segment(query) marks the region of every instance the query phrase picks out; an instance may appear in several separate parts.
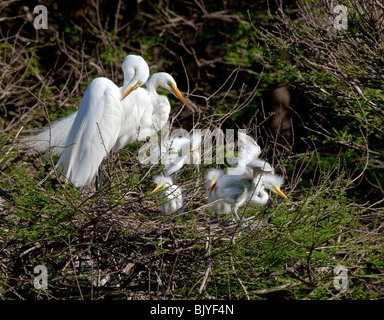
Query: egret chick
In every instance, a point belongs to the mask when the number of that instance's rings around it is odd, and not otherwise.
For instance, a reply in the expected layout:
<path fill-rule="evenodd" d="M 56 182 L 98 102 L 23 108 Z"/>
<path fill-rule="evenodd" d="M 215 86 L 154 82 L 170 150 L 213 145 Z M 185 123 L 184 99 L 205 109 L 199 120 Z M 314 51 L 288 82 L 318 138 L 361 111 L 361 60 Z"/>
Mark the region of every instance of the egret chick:
<path fill-rule="evenodd" d="M 238 132 L 239 146 L 239 160 L 243 159 L 244 163 L 246 164 L 253 160 L 258 159 L 258 158 L 261 153 L 261 149 L 260 147 L 254 139 L 250 136 L 242 132 Z"/>
<path fill-rule="evenodd" d="M 169 214 L 176 211 L 182 207 L 183 203 L 182 193 L 181 187 L 174 185 L 171 177 L 163 176 L 164 175 L 159 175 L 154 178 L 154 181 L 157 186 L 152 192 L 153 194 L 161 189 L 163 198 L 162 201 L 165 201 L 160 205 L 160 210 L 162 214 Z"/>
<path fill-rule="evenodd" d="M 255 186 L 254 190 L 250 193 L 251 202 L 258 206 L 262 206 L 266 205 L 269 199 L 269 193 L 265 190 L 269 190 L 283 198 L 288 200 L 288 197 L 282 192 L 280 188 L 284 183 L 284 178 L 283 176 L 271 173 L 267 173 L 265 174 L 261 174 L 257 175 L 253 182 L 254 186 Z"/>
<path fill-rule="evenodd" d="M 236 174 L 222 174 L 217 172 L 218 177 L 213 179 L 209 185 L 208 190 L 211 194 L 211 200 L 213 199 L 221 201 L 218 206 L 215 207 L 218 209 L 215 214 L 219 214 L 218 210 L 223 209 L 226 214 L 228 211 L 229 206 L 231 215 L 232 213 L 232 218 L 239 223 L 241 220 L 237 213 L 239 208 L 244 205 L 250 192 L 253 188 L 253 180 L 256 175 L 265 172 L 258 162 L 251 161 L 245 168 L 242 173 Z M 210 174 L 215 175 L 215 172 Z"/>
<path fill-rule="evenodd" d="M 223 202 L 223 201 L 220 197 L 218 192 L 218 188 L 216 188 L 216 184 L 217 180 L 225 174 L 223 170 L 219 169 L 212 169 L 207 172 L 205 185 L 206 193 L 208 200 L 208 204 L 212 204 L 211 206 L 218 217 L 220 213 L 229 214 L 231 213 L 231 208 L 229 204 Z"/>
<path fill-rule="evenodd" d="M 188 164 L 192 163 L 198 166 L 200 162 L 200 158 L 199 147 L 202 140 L 202 136 L 200 131 L 196 131 L 198 132 L 192 134 L 190 138 L 186 137 L 179 136 L 168 139 L 163 142 L 152 150 L 152 154 L 164 164 L 165 173 L 168 176 L 178 171 L 182 168 L 184 164 Z"/>

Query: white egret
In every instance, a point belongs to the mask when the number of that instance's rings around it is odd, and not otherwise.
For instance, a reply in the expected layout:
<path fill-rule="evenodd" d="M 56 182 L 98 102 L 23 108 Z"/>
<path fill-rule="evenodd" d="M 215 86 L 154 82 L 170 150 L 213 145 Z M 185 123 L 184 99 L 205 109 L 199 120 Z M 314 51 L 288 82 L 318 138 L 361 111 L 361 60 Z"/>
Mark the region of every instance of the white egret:
<path fill-rule="evenodd" d="M 226 175 L 222 169 L 212 169 L 207 172 L 205 185 L 206 193 L 208 200 L 208 205 L 209 203 L 218 217 L 220 213 L 227 214 L 231 214 L 231 208 L 230 204 L 225 203 L 220 197 L 219 190 L 216 186 L 216 182 L 220 177 Z"/>
<path fill-rule="evenodd" d="M 56 121 L 46 128 L 35 130 L 31 130 L 32 135 L 24 138 L 22 141 L 27 147 L 38 152 L 45 152 L 50 150 L 54 156 L 60 153 L 66 145 L 68 134 L 77 115 L 78 111 L 76 111 L 65 117 Z M 124 81 L 123 86 L 119 88 L 123 99 L 122 101 L 124 108 L 127 108 L 128 112 L 132 112 L 131 101 L 126 96 L 138 87 L 146 82 L 149 76 L 149 68 L 144 59 L 140 56 L 131 54 L 126 56 L 121 66 L 124 74 Z M 135 115 L 134 119 L 137 119 L 138 115 Z"/>
<path fill-rule="evenodd" d="M 176 82 L 170 74 L 163 72 L 152 74 L 145 84 L 146 88 L 139 88 L 132 92 L 123 102 L 127 105 L 125 109 L 133 111 L 127 113 L 126 119 L 122 121 L 122 125 L 118 140 L 113 148 L 114 151 L 118 151 L 126 145 L 135 141 L 142 141 L 158 132 L 165 124 L 168 120 L 171 107 L 167 96 L 157 94 L 157 88 L 163 88 L 172 93 L 193 111 L 177 87 Z M 131 121 L 133 117 L 136 121 Z"/>
<path fill-rule="evenodd" d="M 288 199 L 286 195 L 280 190 L 281 187 L 284 183 L 284 177 L 280 175 L 276 174 L 274 169 L 267 161 L 260 159 L 252 160 L 252 162 L 259 165 L 263 169 L 264 173 L 256 175 L 253 181 L 254 188 L 250 194 L 251 202 L 259 206 L 263 206 L 267 203 L 269 199 L 269 195 L 266 189 L 267 189 L 280 196 L 283 198 Z"/>
<path fill-rule="evenodd" d="M 150 123 L 149 121 L 141 125 L 140 133 L 138 138 L 140 142 L 148 137 L 153 135 L 162 129 L 168 120 L 171 108 L 170 102 L 166 96 L 157 93 L 158 88 L 162 88 L 173 94 L 194 113 L 193 107 L 189 105 L 180 91 L 177 86 L 176 82 L 173 77 L 169 74 L 165 72 L 159 72 L 151 75 L 151 76 L 146 83 L 146 89 L 151 101 L 153 107 L 153 111 Z"/>
<path fill-rule="evenodd" d="M 65 147 L 61 152 L 56 167 L 60 169 L 62 174 L 76 187 L 84 187 L 89 186 L 97 174 L 98 167 L 101 167 L 103 161 L 115 144 L 119 137 L 122 121 L 128 112 L 121 101 L 130 93 L 146 81 L 149 75 L 148 67 L 145 62 L 146 69 L 134 69 L 122 68 L 130 74 L 126 78 L 131 76 L 131 81 L 125 81 L 122 90 L 118 87 L 109 79 L 102 77 L 94 79 L 87 88 L 65 142 Z M 131 60 L 135 60 L 144 61 L 140 56 L 127 56 L 122 65 L 132 65 Z M 101 175 L 99 173 L 99 188 L 102 187 Z"/>
<path fill-rule="evenodd" d="M 69 132 L 65 143 L 66 147 L 61 152 L 56 166 L 61 172 L 74 186 L 79 187 L 89 186 L 96 176 L 99 167 L 115 143 L 120 130 L 122 113 L 121 94 L 119 89 L 113 82 L 106 78 L 96 78 L 91 82 L 86 91 L 81 102 L 79 109 Z"/>
<path fill-rule="evenodd" d="M 159 175 L 154 178 L 154 181 L 157 186 L 152 192 L 153 193 L 157 192 L 158 190 L 162 190 L 162 197 L 163 195 L 162 202 L 160 209 L 161 213 L 165 214 L 169 214 L 181 208 L 183 205 L 182 191 L 180 187 L 174 184 L 172 178 L 163 175 Z"/>
<path fill-rule="evenodd" d="M 250 193 L 250 201 L 258 206 L 262 206 L 266 205 L 269 199 L 269 195 L 266 189 L 267 189 L 285 199 L 289 198 L 282 192 L 280 188 L 284 183 L 284 178 L 283 176 L 271 173 L 261 174 L 257 175 L 253 182 L 255 188 Z"/>
<path fill-rule="evenodd" d="M 151 75 L 146 84 L 146 89 L 138 88 L 131 92 L 129 96 L 125 97 L 122 101 L 124 112 L 122 116 L 122 122 L 119 136 L 113 148 L 115 152 L 121 149 L 127 144 L 137 140 L 141 141 L 154 134 L 161 129 L 168 120 L 171 107 L 167 97 L 158 94 L 156 90 L 160 87 L 164 88 L 175 95 L 177 97 L 192 110 L 177 87 L 176 83 L 172 76 L 167 73 L 161 72 Z M 55 122 L 49 127 L 36 131 L 35 135 L 26 138 L 23 142 L 30 148 L 39 152 L 44 152 L 50 149 L 53 154 L 59 154 L 65 145 L 68 133 L 76 117 L 77 111 L 68 116 Z M 140 56 L 130 55 L 125 58 L 122 65 L 124 76 L 124 85 L 120 88 L 123 92 L 129 77 L 136 72 L 142 74 L 140 83 L 147 77 L 146 74 L 149 69 L 144 60 Z"/>
<path fill-rule="evenodd" d="M 208 191 L 210 194 L 209 201 L 218 201 L 218 205 L 214 206 L 217 216 L 222 209 L 226 213 L 230 212 L 234 221 L 240 222 L 240 219 L 237 213 L 238 209 L 245 203 L 249 194 L 253 188 L 253 180 L 257 174 L 260 174 L 266 172 L 271 172 L 263 169 L 264 164 L 259 161 L 252 161 L 247 164 L 242 173 L 234 174 L 223 174 L 219 171 L 208 173 L 207 178 L 211 181 L 208 187 Z"/>
<path fill-rule="evenodd" d="M 202 139 L 201 131 L 200 130 L 190 135 L 190 138 L 181 136 L 172 137 L 164 141 L 159 145 L 155 147 L 152 151 L 152 155 L 161 162 L 164 166 L 166 175 L 170 175 L 178 171 L 182 168 L 184 164 L 193 164 L 196 166 L 198 166 L 200 162 L 200 157 L 199 146 L 201 145 Z"/>

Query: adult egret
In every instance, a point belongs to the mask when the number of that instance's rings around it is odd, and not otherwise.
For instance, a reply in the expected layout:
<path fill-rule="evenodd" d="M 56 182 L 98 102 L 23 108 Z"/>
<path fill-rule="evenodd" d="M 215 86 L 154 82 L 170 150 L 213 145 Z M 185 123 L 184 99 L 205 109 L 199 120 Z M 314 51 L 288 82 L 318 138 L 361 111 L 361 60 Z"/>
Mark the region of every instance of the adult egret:
<path fill-rule="evenodd" d="M 161 72 L 151 75 L 146 84 L 146 89 L 138 88 L 132 92 L 122 100 L 124 110 L 118 139 L 113 147 L 113 151 L 118 151 L 126 145 L 137 140 L 141 141 L 154 134 L 162 128 L 168 120 L 171 107 L 167 97 L 157 93 L 157 89 L 161 87 L 174 94 L 193 111 L 177 87 L 176 83 L 172 76 L 167 73 Z M 40 152 L 44 152 L 50 149 L 53 154 L 59 154 L 65 145 L 68 133 L 76 117 L 77 111 L 68 116 L 53 123 L 51 126 L 38 131 L 36 135 L 24 139 L 24 143 L 32 149 Z M 145 79 L 148 67 L 143 59 L 140 56 L 128 55 L 124 61 L 122 66 L 124 73 L 124 85 L 120 88 L 123 92 L 128 78 L 132 75 L 132 70 L 141 70 L 141 78 Z"/>
<path fill-rule="evenodd" d="M 153 107 L 153 111 L 150 123 L 149 121 L 141 125 L 140 133 L 138 138 L 140 141 L 145 139 L 148 137 L 153 135 L 162 129 L 168 120 L 171 108 L 170 102 L 166 96 L 158 94 L 157 91 L 159 88 L 163 88 L 174 95 L 194 113 L 193 107 L 189 105 L 180 91 L 177 86 L 176 82 L 173 77 L 169 74 L 165 72 L 159 72 L 151 75 L 145 85 Z"/>
<path fill-rule="evenodd" d="M 89 186 L 96 176 L 99 167 L 115 143 L 120 129 L 122 112 L 121 93 L 117 86 L 109 79 L 100 77 L 93 80 L 88 87 L 81 102 L 79 109 L 69 132 L 65 143 L 66 147 L 61 152 L 56 166 L 61 172 L 74 186 L 79 187 Z"/>
<path fill-rule="evenodd" d="M 25 138 L 22 141 L 27 147 L 38 152 L 45 152 L 50 150 L 54 156 L 60 153 L 66 145 L 68 134 L 73 124 L 78 112 L 77 110 L 76 112 L 56 121 L 48 127 L 41 129 L 30 131 L 34 134 Z M 138 87 L 146 82 L 149 76 L 149 68 L 143 57 L 136 55 L 127 55 L 122 64 L 122 68 L 124 76 L 124 81 L 123 86 L 119 88 L 122 96 L 122 102 L 124 109 L 122 115 L 122 119 L 126 119 L 129 112 L 133 113 L 133 118 L 136 123 L 140 117 L 141 111 L 134 112 L 132 105 L 132 99 L 128 99 L 127 95 Z"/>
<path fill-rule="evenodd" d="M 158 192 L 156 191 L 162 190 L 162 196 L 163 194 L 162 203 L 160 207 L 161 214 L 169 214 L 181 208 L 183 204 L 182 192 L 181 187 L 173 184 L 172 178 L 163 175 L 159 175 L 154 178 L 154 181 L 157 186 L 152 192 L 153 193 Z"/>
<path fill-rule="evenodd" d="M 103 161 L 114 146 L 119 136 L 122 122 L 128 111 L 121 101 L 130 93 L 146 81 L 149 75 L 149 69 L 128 69 L 130 75 L 126 76 L 131 77 L 131 81 L 125 81 L 122 90 L 118 87 L 109 79 L 102 77 L 94 79 L 90 84 L 87 89 L 80 104 L 77 114 L 70 129 L 65 143 L 65 147 L 60 154 L 56 167 L 60 169 L 61 173 L 76 187 L 84 187 L 89 186 L 97 174 L 98 170 L 101 166 Z M 124 60 L 123 65 L 131 65 L 131 55 Z M 99 171 L 99 190 L 102 186 L 102 178 Z"/>
<path fill-rule="evenodd" d="M 208 187 L 208 192 L 210 193 L 209 201 L 218 201 L 219 203 L 215 207 L 217 216 L 220 212 L 220 208 L 224 210 L 224 213 L 228 213 L 229 210 L 232 215 L 232 217 L 235 221 L 240 222 L 240 219 L 237 212 L 240 207 L 245 204 L 249 194 L 253 188 L 253 180 L 256 175 L 271 171 L 265 171 L 260 161 L 252 161 L 247 164 L 242 173 L 236 174 L 223 174 L 219 171 L 210 173 L 209 172 L 207 178 L 212 179 Z"/>
<path fill-rule="evenodd" d="M 177 87 L 176 82 L 170 74 L 163 72 L 152 74 L 145 84 L 146 88 L 139 88 L 132 92 L 123 102 L 127 105 L 126 109 L 131 110 L 123 121 L 118 140 L 113 148 L 114 151 L 118 151 L 126 145 L 135 141 L 142 141 L 158 132 L 165 124 L 168 120 L 171 107 L 167 96 L 157 94 L 157 88 L 162 88 L 173 94 L 177 97 L 187 106 L 193 111 Z M 133 117 L 136 121 L 131 121 Z"/>
<path fill-rule="evenodd" d="M 191 163 L 196 165 L 194 166 L 198 166 L 200 162 L 200 158 L 199 147 L 202 141 L 202 136 L 201 131 L 197 131 L 189 136 L 191 138 L 180 136 L 172 137 L 164 141 L 159 145 L 155 147 L 152 151 L 152 155 L 158 159 L 164 166 L 166 175 L 170 175 L 180 170 L 185 163 L 191 164 Z"/>

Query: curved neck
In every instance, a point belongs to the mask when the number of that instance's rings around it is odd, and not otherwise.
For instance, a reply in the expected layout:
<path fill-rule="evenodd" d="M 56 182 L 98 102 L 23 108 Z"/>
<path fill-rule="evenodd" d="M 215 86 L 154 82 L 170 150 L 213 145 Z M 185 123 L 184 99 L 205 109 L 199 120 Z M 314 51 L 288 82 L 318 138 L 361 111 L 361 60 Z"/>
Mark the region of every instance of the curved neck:
<path fill-rule="evenodd" d="M 146 85 L 146 89 L 153 94 L 157 94 L 158 95 L 157 91 L 158 83 L 156 79 L 157 78 L 152 76 L 147 80 Z"/>
<path fill-rule="evenodd" d="M 263 206 L 266 205 L 269 199 L 269 194 L 264 190 L 266 189 L 262 188 L 259 190 L 255 190 L 255 192 L 253 196 L 252 197 L 252 202 L 259 206 Z"/>
<path fill-rule="evenodd" d="M 253 183 L 255 187 L 254 192 L 251 199 L 255 204 L 259 206 L 263 206 L 267 203 L 269 199 L 269 195 L 267 191 L 265 189 L 262 183 L 262 177 L 263 176 L 259 175 L 254 179 Z"/>

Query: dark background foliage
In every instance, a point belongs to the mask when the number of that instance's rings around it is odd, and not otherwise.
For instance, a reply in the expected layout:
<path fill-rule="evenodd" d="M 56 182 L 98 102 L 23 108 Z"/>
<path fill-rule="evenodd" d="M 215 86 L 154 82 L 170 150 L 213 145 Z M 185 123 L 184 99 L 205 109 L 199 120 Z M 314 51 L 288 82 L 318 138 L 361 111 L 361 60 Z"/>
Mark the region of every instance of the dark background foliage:
<path fill-rule="evenodd" d="M 383 147 L 384 22 L 382 1 L 260 1 L 251 3 L 238 1 L 83 1 L 28 1 L 11 0 L 0 3 L 0 102 L 0 187 L 7 191 L 1 209 L 1 295 L 3 299 L 36 298 L 200 298 L 369 299 L 382 297 L 383 272 L 382 237 L 383 224 L 382 211 L 384 172 Z M 122 83 L 121 61 L 130 53 L 143 55 L 152 72 L 163 71 L 169 72 L 198 111 L 193 114 L 185 109 L 181 112 L 170 95 L 174 128 L 246 128 L 263 149 L 262 157 L 273 163 L 279 173 L 287 177 L 286 189 L 291 201 L 282 204 L 275 199 L 264 209 L 251 208 L 246 212 L 259 218 L 257 225 L 247 231 L 209 228 L 212 216 L 204 209 L 205 197 L 202 187 L 207 166 L 198 174 L 188 168 L 181 182 L 186 192 L 186 214 L 173 217 L 159 217 L 155 198 L 147 192 L 153 188 L 151 179 L 142 178 L 148 168 L 136 162 L 137 144 L 130 145 L 118 155 L 112 155 L 107 167 L 112 181 L 102 198 L 89 191 L 74 190 L 53 179 L 44 180 L 56 160 L 46 155 L 28 155 L 17 142 L 17 137 L 29 129 L 42 127 L 76 110 L 90 81 L 99 76 L 106 76 L 118 84 Z M 331 286 L 335 261 L 348 265 L 351 282 L 348 291 L 337 291 Z M 50 288 L 46 291 L 30 289 L 35 264 L 50 265 Z M 348 7 L 348 29 L 337 31 L 332 23 L 338 14 L 332 10 L 338 3 Z M 33 7 L 43 4 L 48 8 L 48 29 L 35 30 Z M 96 271 L 105 284 L 90 281 Z"/>

